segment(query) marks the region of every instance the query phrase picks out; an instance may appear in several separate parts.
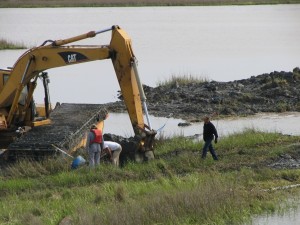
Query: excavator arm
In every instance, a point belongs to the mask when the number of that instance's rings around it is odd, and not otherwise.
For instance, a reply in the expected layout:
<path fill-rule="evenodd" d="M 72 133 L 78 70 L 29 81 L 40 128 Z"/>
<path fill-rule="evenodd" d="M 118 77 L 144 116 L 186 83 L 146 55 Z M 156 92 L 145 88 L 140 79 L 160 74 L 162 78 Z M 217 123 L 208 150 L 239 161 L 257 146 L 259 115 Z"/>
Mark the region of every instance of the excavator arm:
<path fill-rule="evenodd" d="M 8 71 L 9 77 L 0 89 L 0 116 L 4 116 L 7 129 L 15 125 L 15 120 L 24 124 L 31 122 L 32 118 L 27 115 L 30 109 L 37 78 L 41 76 L 42 72 L 48 69 L 82 63 L 98 60 L 111 59 L 121 90 L 121 91 L 135 134 L 141 137 L 141 144 L 144 150 L 152 150 L 153 144 L 144 145 L 154 138 L 156 132 L 152 130 L 147 111 L 146 100 L 136 67 L 136 59 L 132 49 L 131 40 L 124 30 L 117 26 L 113 26 L 112 28 L 100 31 L 93 31 L 74 37 L 62 40 L 44 42 L 41 46 L 30 49 L 21 56 L 10 71 Z M 106 45 L 69 45 L 80 40 L 96 37 L 96 35 L 111 30 L 112 34 L 110 44 Z M 146 114 L 148 125 L 144 124 L 143 109 Z"/>

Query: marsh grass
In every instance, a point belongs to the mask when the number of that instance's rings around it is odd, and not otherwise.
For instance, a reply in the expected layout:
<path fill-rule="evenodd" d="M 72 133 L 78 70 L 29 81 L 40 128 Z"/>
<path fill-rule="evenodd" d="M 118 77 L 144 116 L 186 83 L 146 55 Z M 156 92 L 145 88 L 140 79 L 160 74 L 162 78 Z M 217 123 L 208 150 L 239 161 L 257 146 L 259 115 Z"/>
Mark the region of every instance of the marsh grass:
<path fill-rule="evenodd" d="M 0 39 L 0 50 L 9 49 L 26 49 L 26 46 L 24 44 L 20 43 L 15 43 L 9 42 L 9 41 L 4 39 Z"/>
<path fill-rule="evenodd" d="M 300 137 L 283 135 L 276 133 L 265 133 L 253 130 L 246 130 L 242 133 L 238 133 L 222 138 L 216 146 L 217 151 L 220 155 L 220 159 L 217 163 L 209 157 L 204 161 L 200 159 L 200 147 L 203 143 L 180 137 L 172 139 L 160 140 L 156 148 L 158 159 L 141 164 L 130 162 L 120 169 L 105 163 L 94 169 L 84 166 L 76 170 L 71 170 L 68 163 L 60 161 L 56 163 L 46 161 L 39 164 L 35 162 L 21 162 L 10 168 L 10 173 L 1 173 L 0 180 L 0 224 L 28 224 L 30 220 L 37 224 L 58 224 L 63 218 L 71 218 L 73 224 L 241 224 L 249 221 L 252 215 L 258 213 L 272 213 L 277 211 L 280 204 L 297 192 L 297 188 L 286 192 L 281 190 L 269 191 L 272 187 L 300 183 L 300 170 L 275 170 L 267 167 L 267 162 L 274 159 L 283 153 L 296 154 L 300 141 Z"/>
<path fill-rule="evenodd" d="M 29 178 L 27 177 L 33 178 L 37 178 L 46 175 L 54 174 L 60 172 L 69 170 L 69 166 L 71 163 L 71 161 L 66 159 L 67 158 L 50 158 L 39 162 L 37 161 L 25 159 L 26 160 L 20 160 L 13 164 L 0 171 L 0 175 L 8 177 Z"/>
<path fill-rule="evenodd" d="M 210 221 L 213 216 L 218 218 L 217 221 L 229 220 L 234 221 L 231 213 L 224 217 L 226 213 L 222 213 L 222 209 L 230 207 L 236 209 L 240 207 L 243 202 L 239 194 L 234 192 L 232 185 L 227 182 L 217 174 L 211 174 L 214 178 L 210 179 L 207 175 L 201 178 L 193 175 L 184 181 L 179 181 L 175 184 L 169 180 L 159 181 L 164 182 L 165 186 L 159 190 L 153 189 L 153 186 L 148 188 L 148 195 L 143 195 L 132 201 L 124 202 L 116 207 L 108 207 L 102 214 L 84 211 L 79 214 L 90 214 L 89 218 L 96 217 L 99 224 L 184 224 L 189 221 L 193 224 L 210 224 L 206 221 Z M 199 178 L 202 180 L 201 185 L 197 185 Z M 82 221 L 81 219 L 80 223 L 89 223 L 92 221 Z M 222 214 L 216 215 L 218 213 Z"/>
<path fill-rule="evenodd" d="M 192 74 L 186 75 L 176 75 L 172 74 L 170 78 L 163 81 L 159 81 L 157 84 L 157 86 L 161 86 L 174 87 L 191 84 L 195 84 L 200 83 L 207 82 L 210 80 L 207 78 L 203 78 L 191 75 Z"/>
<path fill-rule="evenodd" d="M 156 142 L 156 148 L 158 149 L 156 152 L 156 156 L 158 156 L 163 155 L 167 153 L 171 153 L 175 154 L 175 155 L 179 153 L 183 150 L 187 150 L 191 151 L 196 150 L 200 148 L 198 142 L 191 141 L 190 139 L 186 138 L 183 136 L 177 136 L 171 138 L 165 137 L 161 139 Z"/>

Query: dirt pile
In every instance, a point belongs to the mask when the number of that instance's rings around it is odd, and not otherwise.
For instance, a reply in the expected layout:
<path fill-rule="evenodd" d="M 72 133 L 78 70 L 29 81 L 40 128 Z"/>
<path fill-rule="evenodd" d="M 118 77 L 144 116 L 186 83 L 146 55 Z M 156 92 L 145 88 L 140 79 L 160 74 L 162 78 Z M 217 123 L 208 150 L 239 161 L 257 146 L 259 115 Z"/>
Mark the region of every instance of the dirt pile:
<path fill-rule="evenodd" d="M 147 97 L 148 112 L 152 115 L 166 117 L 172 113 L 172 117 L 179 118 L 191 121 L 198 120 L 203 116 L 217 113 L 221 116 L 239 116 L 252 115 L 261 112 L 273 112 L 300 111 L 300 70 L 297 66 L 292 72 L 276 71 L 251 77 L 247 79 L 238 80 L 227 82 L 222 82 L 214 81 L 199 83 L 193 83 L 186 85 L 175 84 L 167 86 L 162 86 L 154 87 L 144 86 L 145 93 Z M 125 112 L 125 108 L 122 101 L 106 104 L 107 109 L 112 112 Z"/>

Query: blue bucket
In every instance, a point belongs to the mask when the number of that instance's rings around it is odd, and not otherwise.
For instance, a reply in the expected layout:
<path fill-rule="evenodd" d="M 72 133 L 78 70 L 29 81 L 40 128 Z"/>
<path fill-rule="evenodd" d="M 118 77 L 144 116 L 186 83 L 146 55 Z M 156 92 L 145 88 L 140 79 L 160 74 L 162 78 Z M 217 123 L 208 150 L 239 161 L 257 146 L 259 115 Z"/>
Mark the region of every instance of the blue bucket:
<path fill-rule="evenodd" d="M 81 156 L 77 156 L 73 161 L 71 167 L 72 169 L 76 169 L 80 166 L 84 164 L 85 164 L 86 160 Z"/>

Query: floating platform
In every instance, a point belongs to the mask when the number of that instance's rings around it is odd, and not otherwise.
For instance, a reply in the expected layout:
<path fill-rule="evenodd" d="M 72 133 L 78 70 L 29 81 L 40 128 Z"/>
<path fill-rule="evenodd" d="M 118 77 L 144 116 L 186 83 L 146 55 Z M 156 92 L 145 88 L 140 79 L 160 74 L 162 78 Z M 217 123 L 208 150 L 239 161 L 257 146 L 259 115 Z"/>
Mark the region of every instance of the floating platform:
<path fill-rule="evenodd" d="M 106 118 L 107 112 L 103 106 L 98 104 L 76 104 L 62 103 L 53 110 L 50 116 L 51 123 L 47 125 L 39 126 L 33 128 L 24 134 L 8 146 L 7 151 L 7 155 L 9 159 L 13 159 L 27 157 L 31 157 L 38 158 L 51 155 L 58 153 L 54 146 L 64 150 L 69 154 L 77 148 L 82 147 L 85 141 L 87 132 L 88 132 L 92 124 L 98 123 L 102 121 Z"/>

